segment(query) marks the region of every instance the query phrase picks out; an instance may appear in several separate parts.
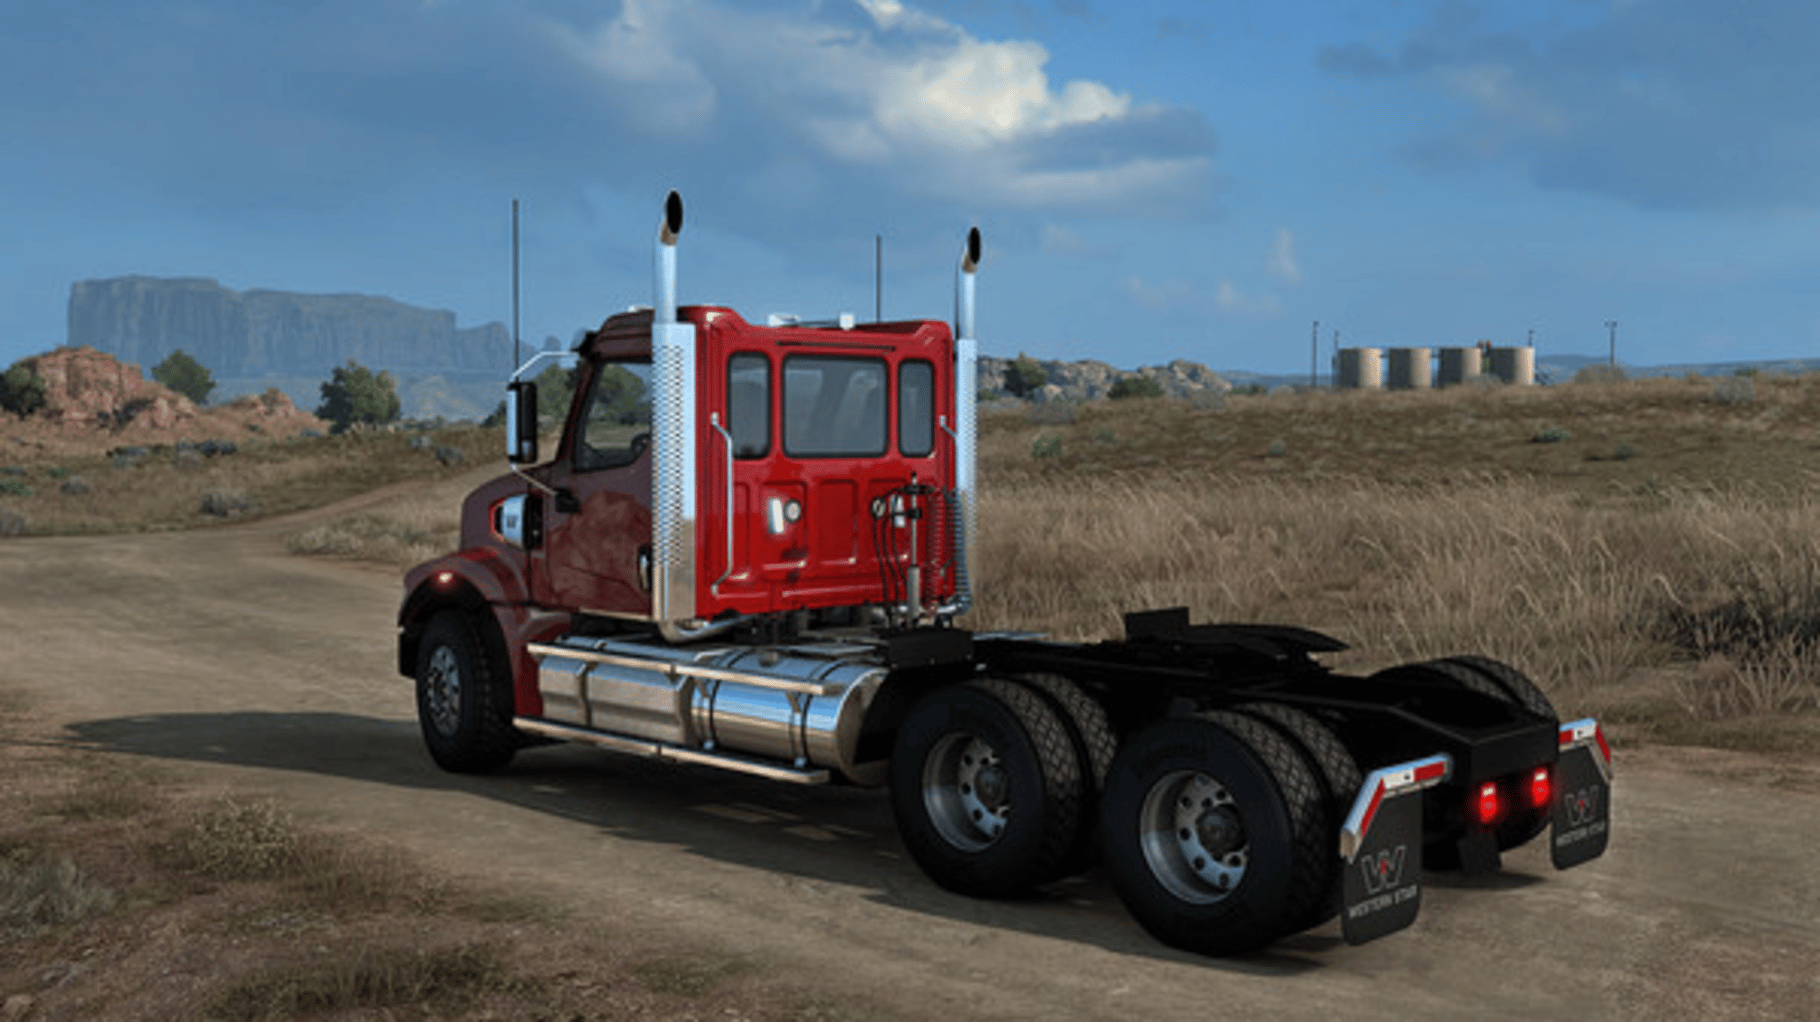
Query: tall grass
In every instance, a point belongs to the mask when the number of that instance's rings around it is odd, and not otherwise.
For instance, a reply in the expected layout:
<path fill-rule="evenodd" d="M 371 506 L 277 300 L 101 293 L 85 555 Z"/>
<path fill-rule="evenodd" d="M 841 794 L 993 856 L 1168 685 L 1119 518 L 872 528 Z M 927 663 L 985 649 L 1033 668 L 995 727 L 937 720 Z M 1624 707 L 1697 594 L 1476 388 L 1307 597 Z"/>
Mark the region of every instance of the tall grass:
<path fill-rule="evenodd" d="M 1686 693 L 1689 708 L 1707 712 L 1769 712 L 1818 705 L 1814 668 L 1820 638 L 1820 500 L 1776 508 L 1747 497 L 1677 499 L 1646 511 L 1587 507 L 1569 494 L 1514 480 L 1482 482 L 1467 488 L 1425 491 L 1355 479 L 1343 484 L 1179 476 L 1144 480 L 1001 480 L 982 489 L 978 626 L 1036 628 L 1074 639 L 1117 635 L 1123 610 L 1186 604 L 1203 620 L 1290 622 L 1330 630 L 1360 647 L 1334 660 L 1361 670 L 1459 652 L 1478 652 L 1518 663 L 1548 689 L 1575 689 L 1617 681 L 1636 668 L 1728 656 L 1737 664 L 1736 680 L 1717 680 L 1728 694 Z"/>

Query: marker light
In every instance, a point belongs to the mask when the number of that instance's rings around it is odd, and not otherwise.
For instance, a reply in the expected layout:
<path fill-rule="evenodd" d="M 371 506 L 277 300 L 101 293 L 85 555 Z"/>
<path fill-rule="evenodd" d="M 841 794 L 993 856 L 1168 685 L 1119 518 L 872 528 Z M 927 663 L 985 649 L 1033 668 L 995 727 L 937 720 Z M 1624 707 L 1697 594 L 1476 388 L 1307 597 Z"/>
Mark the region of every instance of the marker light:
<path fill-rule="evenodd" d="M 437 573 L 436 580 L 439 585 L 446 586 L 453 581 L 453 573 L 447 570 Z"/>
<path fill-rule="evenodd" d="M 1477 802 L 1477 811 L 1479 823 L 1488 827 L 1496 821 L 1500 812 L 1500 806 L 1497 785 L 1488 781 L 1480 786 Z"/>
<path fill-rule="evenodd" d="M 1546 807 L 1550 801 L 1552 793 L 1552 786 L 1548 768 L 1544 767 L 1535 769 L 1530 779 L 1529 796 L 1532 807 L 1539 809 Z"/>

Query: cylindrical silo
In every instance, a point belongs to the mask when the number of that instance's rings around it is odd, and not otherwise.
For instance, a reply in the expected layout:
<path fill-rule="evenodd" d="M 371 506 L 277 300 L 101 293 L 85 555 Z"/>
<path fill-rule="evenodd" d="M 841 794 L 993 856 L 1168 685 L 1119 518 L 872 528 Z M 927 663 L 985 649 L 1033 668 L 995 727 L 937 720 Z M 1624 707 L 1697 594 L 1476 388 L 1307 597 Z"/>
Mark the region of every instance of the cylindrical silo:
<path fill-rule="evenodd" d="M 1382 363 L 1380 350 L 1376 348 L 1346 348 L 1339 351 L 1338 379 L 1340 389 L 1382 389 Z"/>
<path fill-rule="evenodd" d="M 1443 387 L 1463 384 L 1467 378 L 1484 372 L 1481 356 L 1481 350 L 1475 346 L 1466 347 L 1444 347 L 1439 350 L 1439 364 L 1436 384 Z"/>
<path fill-rule="evenodd" d="M 1401 347 L 1388 349 L 1389 359 L 1387 385 L 1388 389 L 1428 389 L 1431 385 L 1431 349 L 1424 347 Z"/>
<path fill-rule="evenodd" d="M 1526 346 L 1496 347 L 1491 349 L 1490 372 L 1508 385 L 1529 386 L 1534 384 L 1535 364 L 1534 349 Z"/>

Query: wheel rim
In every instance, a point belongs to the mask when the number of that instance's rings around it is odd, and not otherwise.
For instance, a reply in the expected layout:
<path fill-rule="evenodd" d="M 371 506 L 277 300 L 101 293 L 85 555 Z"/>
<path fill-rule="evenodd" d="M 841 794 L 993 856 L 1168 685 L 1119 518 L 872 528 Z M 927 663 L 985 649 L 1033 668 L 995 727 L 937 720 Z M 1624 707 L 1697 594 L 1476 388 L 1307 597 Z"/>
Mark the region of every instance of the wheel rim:
<path fill-rule="evenodd" d="M 459 724 L 461 692 L 458 661 L 452 649 L 445 645 L 435 649 L 429 659 L 425 680 L 428 716 L 435 729 L 445 736 L 455 734 Z"/>
<path fill-rule="evenodd" d="M 970 734 L 951 734 L 943 737 L 930 751 L 924 762 L 922 790 L 926 813 L 940 836 L 954 847 L 967 851 L 978 851 L 995 843 L 1004 832 L 1011 809 L 1008 775 L 995 747 Z"/>
<path fill-rule="evenodd" d="M 1242 815 L 1230 793 L 1217 779 L 1196 771 L 1180 771 L 1165 776 L 1150 788 L 1144 801 L 1139 822 L 1143 854 L 1153 875 L 1175 897 L 1194 904 L 1209 904 L 1222 900 L 1238 887 L 1245 875 L 1250 851 Z"/>

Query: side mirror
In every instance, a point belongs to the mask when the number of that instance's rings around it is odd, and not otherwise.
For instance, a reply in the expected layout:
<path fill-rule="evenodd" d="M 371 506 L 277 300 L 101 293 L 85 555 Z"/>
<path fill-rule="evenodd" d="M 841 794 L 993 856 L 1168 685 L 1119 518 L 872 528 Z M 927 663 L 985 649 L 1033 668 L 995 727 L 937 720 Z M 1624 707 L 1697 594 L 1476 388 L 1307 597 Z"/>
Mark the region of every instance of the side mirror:
<path fill-rule="evenodd" d="M 535 463 L 538 459 L 538 402 L 535 381 L 519 380 L 509 383 L 506 399 L 507 459 L 514 464 Z"/>

